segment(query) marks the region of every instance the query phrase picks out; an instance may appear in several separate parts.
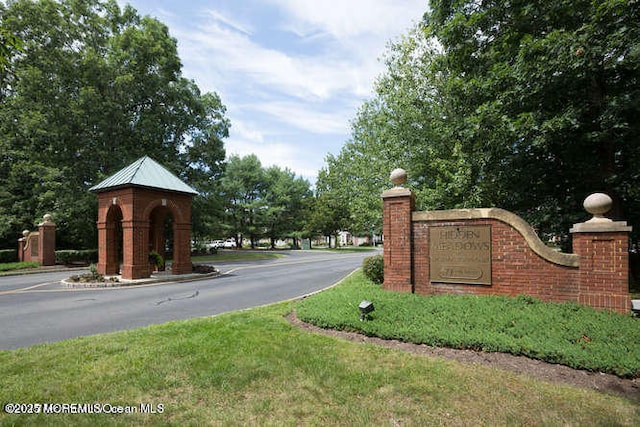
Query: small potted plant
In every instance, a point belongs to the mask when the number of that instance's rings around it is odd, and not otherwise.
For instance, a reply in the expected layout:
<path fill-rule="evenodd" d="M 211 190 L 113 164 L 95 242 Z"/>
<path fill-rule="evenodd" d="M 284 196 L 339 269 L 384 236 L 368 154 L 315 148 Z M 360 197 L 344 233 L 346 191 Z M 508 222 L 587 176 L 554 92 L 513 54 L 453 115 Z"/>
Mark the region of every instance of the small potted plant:
<path fill-rule="evenodd" d="M 162 257 L 158 252 L 154 251 L 150 251 L 149 254 L 149 262 L 150 266 L 152 269 L 152 271 L 164 271 L 164 267 L 165 267 L 164 261 Z"/>

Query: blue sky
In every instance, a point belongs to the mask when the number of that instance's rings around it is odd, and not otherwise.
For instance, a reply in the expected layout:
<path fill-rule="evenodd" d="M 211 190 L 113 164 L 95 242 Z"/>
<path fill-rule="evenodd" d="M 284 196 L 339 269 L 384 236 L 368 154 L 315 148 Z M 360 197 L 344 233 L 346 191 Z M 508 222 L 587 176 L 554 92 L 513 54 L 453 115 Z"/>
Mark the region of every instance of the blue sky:
<path fill-rule="evenodd" d="M 428 0 L 118 0 L 121 5 L 128 3 L 142 15 L 151 15 L 167 25 L 172 36 L 177 39 L 179 55 L 183 64 L 183 77 L 195 80 L 202 92 L 217 92 L 227 108 L 227 116 L 232 124 L 230 137 L 224 141 L 227 155 L 241 155 L 256 154 L 264 167 L 274 165 L 289 169 L 314 183 L 328 153 L 337 154 L 350 137 L 350 123 L 365 100 L 371 97 L 375 78 L 385 70 L 381 60 L 389 41 L 398 39 L 420 20 L 427 7 Z"/>

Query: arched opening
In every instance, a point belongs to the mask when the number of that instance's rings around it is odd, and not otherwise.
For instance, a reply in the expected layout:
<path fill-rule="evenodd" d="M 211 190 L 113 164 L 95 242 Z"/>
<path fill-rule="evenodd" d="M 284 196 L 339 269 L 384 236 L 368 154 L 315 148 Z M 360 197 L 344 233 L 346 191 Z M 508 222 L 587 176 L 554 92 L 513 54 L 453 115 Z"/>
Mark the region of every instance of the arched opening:
<path fill-rule="evenodd" d="M 165 263 L 160 266 L 156 266 L 155 270 L 160 271 L 164 270 L 167 260 L 172 258 L 175 238 L 173 226 L 174 222 L 174 217 L 170 209 L 165 206 L 156 206 L 151 212 L 149 216 L 150 229 L 149 234 L 149 252 L 156 252 L 162 259 Z"/>
<path fill-rule="evenodd" d="M 121 208 L 117 204 L 110 207 L 106 217 L 106 265 L 104 270 L 106 275 L 116 275 L 120 274 L 120 268 L 123 258 L 123 231 L 122 224 L 123 216 Z"/>

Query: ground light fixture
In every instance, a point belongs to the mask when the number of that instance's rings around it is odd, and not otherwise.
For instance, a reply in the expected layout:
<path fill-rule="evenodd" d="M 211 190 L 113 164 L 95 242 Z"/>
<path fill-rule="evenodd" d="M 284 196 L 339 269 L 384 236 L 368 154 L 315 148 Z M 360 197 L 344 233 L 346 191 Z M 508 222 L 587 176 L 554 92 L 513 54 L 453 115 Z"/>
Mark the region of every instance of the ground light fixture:
<path fill-rule="evenodd" d="M 373 312 L 375 308 L 374 307 L 373 303 L 369 301 L 363 300 L 359 305 L 358 307 L 360 312 L 360 321 L 364 321 L 369 313 Z"/>

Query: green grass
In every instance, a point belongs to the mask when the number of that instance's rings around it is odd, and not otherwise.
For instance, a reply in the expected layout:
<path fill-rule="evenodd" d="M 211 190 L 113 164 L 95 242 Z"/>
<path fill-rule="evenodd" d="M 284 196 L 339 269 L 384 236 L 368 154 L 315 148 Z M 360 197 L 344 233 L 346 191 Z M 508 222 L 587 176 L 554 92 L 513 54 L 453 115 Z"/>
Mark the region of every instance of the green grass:
<path fill-rule="evenodd" d="M 296 311 L 301 319 L 323 327 L 357 331 L 371 336 L 446 347 L 510 353 L 562 364 L 575 368 L 611 373 L 623 377 L 637 377 L 640 373 L 640 320 L 627 315 L 595 310 L 589 307 L 571 303 L 558 304 L 544 303 L 534 298 L 523 296 L 517 297 L 441 295 L 432 297 L 385 291 L 365 278 L 361 272 L 348 278 L 342 285 L 312 296 L 302 301 Z M 360 322 L 358 306 L 361 300 L 373 301 L 375 308 L 368 321 Z"/>
<path fill-rule="evenodd" d="M 14 262 L 12 263 L 0 263 L 0 272 L 3 272 L 19 270 L 32 268 L 36 268 L 41 265 L 37 262 Z"/>
<path fill-rule="evenodd" d="M 214 317 L 174 322 L 135 330 L 88 337 L 12 351 L 0 351 L 0 403 L 93 403 L 139 407 L 140 403 L 163 404 L 162 414 L 105 414 L 9 415 L 0 410 L 0 425 L 394 425 L 634 425 L 640 417 L 640 409 L 635 403 L 617 397 L 538 381 L 517 374 L 480 366 L 472 366 L 309 333 L 288 324 L 283 316 L 293 308 L 292 302 Z"/>

